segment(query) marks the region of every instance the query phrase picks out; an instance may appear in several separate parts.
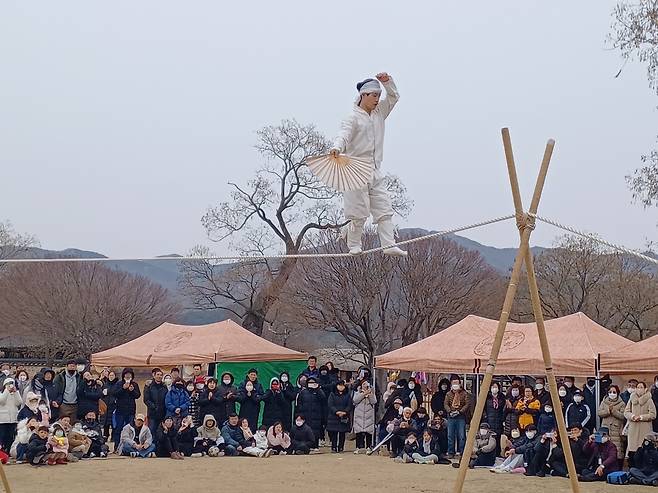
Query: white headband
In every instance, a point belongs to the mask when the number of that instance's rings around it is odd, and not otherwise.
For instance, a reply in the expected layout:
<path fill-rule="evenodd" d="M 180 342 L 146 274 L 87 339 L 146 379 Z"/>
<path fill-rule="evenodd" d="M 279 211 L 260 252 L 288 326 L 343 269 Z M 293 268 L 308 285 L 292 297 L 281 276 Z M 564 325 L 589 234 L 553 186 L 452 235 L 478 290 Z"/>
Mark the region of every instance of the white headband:
<path fill-rule="evenodd" d="M 371 80 L 364 84 L 359 91 L 359 94 L 366 94 L 370 93 L 377 92 L 381 93 L 382 91 L 381 87 L 378 81 L 376 80 Z"/>

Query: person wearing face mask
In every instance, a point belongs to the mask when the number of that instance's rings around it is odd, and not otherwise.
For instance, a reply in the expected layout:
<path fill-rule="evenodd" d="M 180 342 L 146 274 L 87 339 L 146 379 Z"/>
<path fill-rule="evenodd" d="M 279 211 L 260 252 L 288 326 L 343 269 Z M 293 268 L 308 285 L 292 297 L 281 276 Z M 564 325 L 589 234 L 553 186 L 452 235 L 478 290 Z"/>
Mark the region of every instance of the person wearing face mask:
<path fill-rule="evenodd" d="M 589 424 L 592 416 L 590 408 L 586 405 L 581 391 L 577 389 L 573 395 L 573 402 L 568 405 L 565 414 L 565 419 L 567 428 L 577 424 L 584 428 Z"/>
<path fill-rule="evenodd" d="M 63 464 L 67 463 L 69 445 L 65 430 L 62 427 L 59 423 L 54 423 L 53 428 L 52 435 L 49 436 L 48 441 L 48 447 L 51 451 L 47 461 L 48 465 Z"/>
<path fill-rule="evenodd" d="M 280 386 L 285 399 L 285 407 L 284 416 L 282 420 L 282 424 L 284 431 L 289 432 L 291 428 L 293 419 L 293 404 L 296 400 L 299 390 L 290 380 L 290 376 L 288 372 L 282 372 L 279 376 Z"/>
<path fill-rule="evenodd" d="M 394 434 L 391 439 L 391 457 L 396 458 L 402 457 L 404 453 L 405 440 L 410 432 L 418 433 L 419 430 L 415 421 L 412 417 L 413 412 L 411 408 L 405 407 L 402 412 L 402 415 L 387 424 L 387 431 Z"/>
<path fill-rule="evenodd" d="M 10 456 L 16 460 L 16 464 L 21 464 L 25 457 L 30 439 L 37 430 L 39 426 L 38 421 L 34 418 L 19 420 L 17 427 L 17 434 L 9 452 Z"/>
<path fill-rule="evenodd" d="M 223 407 L 220 409 L 220 413 L 217 417 L 216 415 L 217 421 L 221 426 L 227 420 L 229 415 L 236 412 L 236 404 L 238 397 L 238 390 L 234 383 L 234 376 L 229 372 L 225 372 L 221 374 L 218 390 Z"/>
<path fill-rule="evenodd" d="M 490 428 L 489 424 L 485 422 L 482 422 L 476 435 L 473 451 L 473 455 L 469 463 L 469 468 L 480 467 L 490 467 L 494 465 L 496 456 L 496 439 L 495 434 Z M 453 467 L 459 467 L 459 463 L 453 463 Z"/>
<path fill-rule="evenodd" d="M 113 419 L 113 415 L 116 408 L 116 397 L 113 392 L 113 388 L 117 382 L 116 374 L 114 370 L 108 370 L 107 375 L 103 380 L 102 393 L 102 400 L 105 405 L 105 411 L 102 416 L 101 423 L 103 427 L 103 435 L 107 441 L 110 437 L 110 428 L 112 427 Z"/>
<path fill-rule="evenodd" d="M 593 377 L 588 377 L 584 386 L 583 385 L 582 394 L 584 398 L 584 402 L 589 408 L 593 413 L 598 407 L 596 400 L 596 379 Z M 593 419 L 592 424 L 596 421 Z"/>
<path fill-rule="evenodd" d="M 384 403 L 385 407 L 389 407 L 395 399 L 400 398 L 402 401 L 404 407 L 409 407 L 411 404 L 410 393 L 408 386 L 408 381 L 403 378 L 397 380 L 396 389 L 392 392 Z"/>
<path fill-rule="evenodd" d="M 491 430 L 496 438 L 496 455 L 500 455 L 500 443 L 501 437 L 504 431 L 504 424 L 506 400 L 500 390 L 500 386 L 499 382 L 493 382 L 489 391 L 485 405 L 485 414 L 483 418 L 489 425 Z"/>
<path fill-rule="evenodd" d="M 149 385 L 144 387 L 144 395 L 143 399 L 147 409 L 148 426 L 154 437 L 159 427 L 166 415 L 166 396 L 168 392 L 168 388 L 163 381 L 164 377 L 163 372 L 160 368 L 153 368 L 152 373 L 153 379 Z"/>
<path fill-rule="evenodd" d="M 87 454 L 87 458 L 99 457 L 103 458 L 107 456 L 109 450 L 102 433 L 102 429 L 100 424 L 97 420 L 96 411 L 90 410 L 85 416 L 82 422 L 82 429 L 91 440 L 91 445 Z"/>
<path fill-rule="evenodd" d="M 245 379 L 238 388 L 238 402 L 240 402 L 240 411 L 239 416 L 241 420 L 246 418 L 251 425 L 256 429 L 259 422 L 259 418 L 261 402 L 264 395 L 264 391 L 262 385 L 257 381 L 258 374 L 257 369 L 253 368 L 248 371 Z"/>
<path fill-rule="evenodd" d="M 346 434 L 351 428 L 351 415 L 353 404 L 351 393 L 347 389 L 346 384 L 344 380 L 339 380 L 335 386 L 328 399 L 328 412 L 326 429 L 330 437 L 333 453 L 342 453 L 344 449 Z"/>
<path fill-rule="evenodd" d="M 318 448 L 320 439 L 324 436 L 325 427 L 327 422 L 327 400 L 316 379 L 312 377 L 307 379 L 307 387 L 301 390 L 298 396 L 297 403 L 297 408 L 298 412 L 304 415 L 308 424 L 315 434 L 316 438 L 314 449 Z"/>
<path fill-rule="evenodd" d="M 54 382 L 54 391 L 55 395 L 51 401 L 51 408 L 57 409 L 58 418 L 69 416 L 73 422 L 77 416 L 78 396 L 78 387 L 83 386 L 82 377 L 77 370 L 77 365 L 75 360 L 69 360 L 65 369 L 56 376 Z"/>
<path fill-rule="evenodd" d="M 199 402 L 201 393 L 205 390 L 205 379 L 202 375 L 194 378 L 187 383 L 187 390 L 190 395 L 190 403 L 188 413 L 193 419 L 193 425 L 198 428 L 202 424 L 202 420 L 200 412 L 200 407 Z"/>
<path fill-rule="evenodd" d="M 561 410 L 563 414 L 566 412 L 566 409 L 570 403 L 569 398 L 569 393 L 567 388 L 564 384 L 560 384 L 558 387 L 558 394 L 560 401 L 561 406 Z"/>
<path fill-rule="evenodd" d="M 431 399 L 430 406 L 433 414 L 445 417 L 445 408 L 444 410 L 445 397 L 448 392 L 450 388 L 450 381 L 446 378 L 442 378 L 438 384 L 437 391 L 433 394 Z"/>
<path fill-rule="evenodd" d="M 222 412 L 224 406 L 220 391 L 218 390 L 217 379 L 213 377 L 207 377 L 205 388 L 199 393 L 199 401 L 200 415 L 204 416 L 211 415 L 213 416 L 218 426 L 222 426 L 224 422 L 220 420 L 223 417 Z"/>
<path fill-rule="evenodd" d="M 292 452 L 296 455 L 307 455 L 315 446 L 315 442 L 316 440 L 314 431 L 311 428 L 307 423 L 303 414 L 297 413 L 295 417 L 295 420 L 290 433 Z"/>
<path fill-rule="evenodd" d="M 77 417 L 80 421 L 85 417 L 88 411 L 92 410 L 96 412 L 99 408 L 99 401 L 102 396 L 102 383 L 88 371 L 84 371 L 82 383 L 78 388 L 78 404 Z"/>
<path fill-rule="evenodd" d="M 420 383 L 418 383 L 414 377 L 410 377 L 407 384 L 409 402 L 409 406 L 415 411 L 418 407 L 422 405 L 423 399 L 422 391 Z"/>
<path fill-rule="evenodd" d="M 282 422 L 285 417 L 287 410 L 287 404 L 283 391 L 282 393 L 281 384 L 279 378 L 273 377 L 270 381 L 270 387 L 264 394 L 262 400 L 264 404 L 263 410 L 262 425 L 268 427 L 268 428 L 277 422 Z"/>
<path fill-rule="evenodd" d="M 535 392 L 535 396 L 540 403 L 542 409 L 547 404 L 552 405 L 552 402 L 550 394 L 547 389 L 545 378 L 541 377 L 535 378 L 535 387 L 534 385 Z"/>
<path fill-rule="evenodd" d="M 653 431 L 652 422 L 657 417 L 656 408 L 650 394 L 647 390 L 647 385 L 643 382 L 638 382 L 635 392 L 631 395 L 625 409 L 625 416 L 628 422 L 627 440 L 628 444 L 627 448 L 630 466 L 634 466 L 633 457 L 636 451 L 642 444 L 645 437 Z"/>
<path fill-rule="evenodd" d="M 444 409 L 447 416 L 448 448 L 448 458 L 460 457 L 464 450 L 466 438 L 466 433 L 465 429 L 466 423 L 466 415 L 470 405 L 467 392 L 462 388 L 461 379 L 456 375 L 451 375 L 451 390 L 447 393 L 444 404 Z"/>
<path fill-rule="evenodd" d="M 557 422 L 553 408 L 552 404 L 548 403 L 543 406 L 543 408 L 538 416 L 537 427 L 538 433 L 542 435 L 548 433 L 557 428 Z"/>
<path fill-rule="evenodd" d="M 25 401 L 23 406 L 18 413 L 17 417 L 17 421 L 20 422 L 27 419 L 34 419 L 41 424 L 42 418 L 42 414 L 39 408 L 39 403 L 40 399 L 38 395 L 32 392 L 28 392 L 26 396 Z"/>
<path fill-rule="evenodd" d="M 519 428 L 518 415 L 516 411 L 516 406 L 521 399 L 521 395 L 522 387 L 520 387 L 518 382 L 514 382 L 507 392 L 505 407 L 504 424 L 504 434 L 508 439 L 510 436 L 511 430 Z"/>
<path fill-rule="evenodd" d="M 506 459 L 500 464 L 490 469 L 490 472 L 497 473 L 510 473 L 515 472 L 520 473 L 525 472 L 525 469 L 521 470 L 519 468 L 524 468 L 524 457 L 523 452 L 516 451 L 530 440 L 526 436 L 526 434 L 531 435 L 533 440 L 536 434 L 532 434 L 532 430 L 528 430 L 522 434 L 518 428 L 511 430 L 511 440 L 508 442 L 509 446 L 504 448 L 502 456 Z"/>
<path fill-rule="evenodd" d="M 30 384 L 29 374 L 25 369 L 17 371 L 15 380 L 17 389 L 23 398 L 26 394 L 26 391 Z"/>
<path fill-rule="evenodd" d="M 132 368 L 126 367 L 122 372 L 121 378 L 114 386 L 112 391 L 116 398 L 116 408 L 114 413 L 113 432 L 114 444 L 119 442 L 123 428 L 131 423 L 135 417 L 136 409 L 136 400 L 141 397 L 141 392 L 139 386 L 134 378 L 134 372 Z"/>
<path fill-rule="evenodd" d="M 374 390 L 371 386 L 369 381 L 364 380 L 358 388 L 353 393 L 352 400 L 354 404 L 353 419 L 353 430 L 356 435 L 356 447 L 355 454 L 365 453 L 371 448 L 375 421 L 375 408 L 377 400 Z"/>
<path fill-rule="evenodd" d="M 13 378 L 12 375 L 11 365 L 8 363 L 2 363 L 0 366 L 0 388 L 2 388 L 4 383 L 5 378 Z"/>
<path fill-rule="evenodd" d="M 536 424 L 535 421 L 540 411 L 540 403 L 536 398 L 532 389 L 527 386 L 524 390 L 523 399 L 518 401 L 516 407 L 516 411 L 518 415 L 518 420 L 519 428 L 523 431 L 531 424 Z"/>
<path fill-rule="evenodd" d="M 327 399 L 337 382 L 338 378 L 336 374 L 331 374 L 326 366 L 322 365 L 319 369 L 318 383 L 320 384 L 320 387 L 327 397 Z"/>
<path fill-rule="evenodd" d="M 185 382 L 180 378 L 175 381 L 172 387 L 168 392 L 165 399 L 166 413 L 174 418 L 174 422 L 178 426 L 182 420 L 187 416 L 189 411 L 190 397 L 187 391 Z"/>
<path fill-rule="evenodd" d="M 587 465 L 587 459 L 584 452 L 584 448 L 586 441 L 583 435 L 583 428 L 577 424 L 569 427 L 568 432 L 569 443 L 574 462 L 574 464 L 577 474 L 580 475 L 582 471 Z M 568 469 L 566 463 L 566 458 L 560 443 L 559 443 L 557 431 L 555 431 L 552 440 L 557 444 L 557 448 L 547 457 L 546 462 L 549 470 L 552 476 L 567 477 L 568 473 Z"/>
<path fill-rule="evenodd" d="M 583 482 L 606 481 L 608 474 L 619 470 L 616 447 L 609 437 L 609 430 L 605 427 L 600 427 L 595 434 L 590 435 L 583 449 L 584 456 L 587 461 L 587 465 L 581 472 L 578 479 Z"/>
<path fill-rule="evenodd" d="M 168 392 L 171 388 L 173 384 L 173 378 L 170 374 L 166 374 L 163 378 L 163 382 L 167 389 Z"/>
<path fill-rule="evenodd" d="M 34 376 L 25 390 L 22 397 L 26 396 L 30 392 L 37 394 L 46 404 L 50 411 L 50 401 L 52 396 L 54 395 L 53 384 L 55 373 L 51 368 L 44 367 L 36 374 Z"/>
<path fill-rule="evenodd" d="M 388 432 L 387 427 L 402 415 L 404 409 L 402 399 L 396 398 L 391 405 L 387 407 L 379 423 L 379 429 L 377 441 L 379 443 L 387 436 Z M 387 450 L 391 451 L 391 443 L 389 440 L 386 445 Z"/>
<path fill-rule="evenodd" d="M 575 386 L 575 378 L 572 376 L 566 376 L 563 380 L 564 385 L 567 390 L 567 394 L 568 400 L 569 402 L 573 401 L 573 396 L 577 389 Z"/>
<path fill-rule="evenodd" d="M 630 396 L 634 393 L 638 383 L 639 382 L 635 379 L 630 379 L 627 384 L 626 388 L 620 395 L 620 396 L 626 405 L 630 399 Z"/>
<path fill-rule="evenodd" d="M 623 465 L 624 451 L 622 444 L 621 434 L 625 424 L 625 416 L 624 418 L 625 405 L 623 401 L 620 397 L 620 391 L 619 387 L 615 385 L 611 385 L 608 389 L 608 393 L 598 408 L 598 416 L 602 419 L 601 426 L 607 428 L 610 441 L 615 444 L 617 450 L 619 465 Z"/>
<path fill-rule="evenodd" d="M 4 451 L 9 451 L 15 437 L 16 433 L 18 418 L 18 414 L 23 404 L 22 399 L 16 388 L 14 379 L 8 377 L 3 381 L 4 388 L 0 395 L 0 444 Z"/>

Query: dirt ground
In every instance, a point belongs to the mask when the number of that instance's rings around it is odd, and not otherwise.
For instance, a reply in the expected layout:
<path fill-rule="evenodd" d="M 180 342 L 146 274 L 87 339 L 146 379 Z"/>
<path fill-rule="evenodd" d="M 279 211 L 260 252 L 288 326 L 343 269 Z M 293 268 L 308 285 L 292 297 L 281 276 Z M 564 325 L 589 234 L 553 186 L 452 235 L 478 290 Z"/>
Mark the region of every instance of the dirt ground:
<path fill-rule="evenodd" d="M 355 455 L 351 453 L 332 454 L 323 449 L 320 455 L 272 457 L 268 459 L 247 457 L 227 458 L 190 458 L 180 461 L 165 459 L 134 459 L 122 458 L 98 459 L 60 466 L 45 466 L 37 468 L 27 465 L 9 465 L 5 469 L 14 493 L 51 493 L 56 492 L 79 493 L 128 492 L 148 493 L 165 492 L 178 493 L 219 491 L 235 493 L 250 492 L 287 493 L 371 493 L 375 491 L 414 492 L 451 492 L 458 470 L 444 465 L 395 464 L 391 459 L 375 456 Z M 485 470 L 470 470 L 463 492 L 470 493 L 493 491 L 530 491 L 534 493 L 549 493 L 570 492 L 569 480 L 560 478 L 530 478 L 514 475 L 495 475 Z M 581 492 L 620 492 L 619 487 L 598 483 L 581 484 Z M 652 489 L 638 486 L 625 486 L 623 493 L 645 493 Z"/>

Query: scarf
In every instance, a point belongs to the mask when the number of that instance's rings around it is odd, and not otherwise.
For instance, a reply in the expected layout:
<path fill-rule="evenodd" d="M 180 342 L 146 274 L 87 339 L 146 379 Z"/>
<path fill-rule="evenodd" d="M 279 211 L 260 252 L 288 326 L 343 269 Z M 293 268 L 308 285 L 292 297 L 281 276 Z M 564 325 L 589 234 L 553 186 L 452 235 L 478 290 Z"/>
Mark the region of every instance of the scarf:
<path fill-rule="evenodd" d="M 499 401 L 498 396 L 493 396 L 492 394 L 492 404 L 494 409 L 497 410 L 499 407 Z"/>
<path fill-rule="evenodd" d="M 460 404 L 461 400 L 460 397 L 460 392 L 458 391 L 454 393 L 451 406 L 453 410 L 457 410 L 461 407 Z"/>

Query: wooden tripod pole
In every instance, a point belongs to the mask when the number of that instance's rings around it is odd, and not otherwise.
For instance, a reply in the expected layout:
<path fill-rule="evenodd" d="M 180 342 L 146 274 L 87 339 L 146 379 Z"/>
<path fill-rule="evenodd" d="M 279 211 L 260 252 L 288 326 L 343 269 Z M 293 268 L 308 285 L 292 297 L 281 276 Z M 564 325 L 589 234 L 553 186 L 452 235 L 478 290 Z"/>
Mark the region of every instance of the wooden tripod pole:
<path fill-rule="evenodd" d="M 530 252 L 530 236 L 534 227 L 534 223 L 528 224 L 528 216 L 523 212 L 523 208 L 510 137 L 508 128 L 504 128 L 502 132 L 508 171 L 517 218 L 517 224 L 521 235 L 521 239 L 512 270 L 508 287 L 490 355 L 471 422 L 454 489 L 454 493 L 462 493 L 470 460 L 476 433 L 480 422 L 498 358 L 505 333 L 505 330 L 514 299 L 521 271 L 521 267 Z M 539 205 L 553 148 L 556 143 L 551 140 L 546 144 L 546 149 L 532 199 L 535 213 Z"/>
<path fill-rule="evenodd" d="M 476 435 L 492 380 L 495 368 L 500 351 L 506 326 L 515 296 L 523 262 L 529 250 L 529 242 L 532 229 L 526 223 L 527 216 L 523 212 L 521 198 L 511 146 L 508 129 L 504 128 L 502 131 L 513 198 L 517 216 L 517 223 L 519 227 L 521 236 L 520 243 L 513 267 L 507 291 L 488 363 L 486 367 L 482 385 L 481 385 L 460 464 L 458 475 L 453 491 L 457 493 L 462 493 L 463 486 L 471 456 Z M 540 170 L 532 201 L 534 205 L 538 207 L 549 162 L 545 161 L 541 166 L 547 168 Z"/>
<path fill-rule="evenodd" d="M 540 344 L 544 361 L 546 377 L 554 409 L 561 411 L 555 413 L 559 436 L 563 450 L 571 484 L 572 493 L 579 493 L 579 485 L 569 441 L 564 417 L 558 392 L 557 384 L 552 365 L 552 360 L 548 343 L 534 267 L 533 256 L 531 250 L 527 249 L 524 258 L 528 280 L 528 284 L 534 316 L 537 327 Z M 539 203 L 539 196 L 544 185 L 555 143 L 551 138 L 547 143 L 529 212 L 528 217 L 534 226 L 534 216 L 537 212 Z M 504 129 L 503 133 L 506 155 L 513 161 L 509 132 Z M 517 180 L 516 174 L 510 174 L 510 180 Z M 518 184 L 513 189 L 519 190 Z M 520 209 L 516 209 L 517 215 Z"/>
<path fill-rule="evenodd" d="M 0 462 L 0 478 L 2 481 L 5 493 L 11 493 L 12 491 L 7 477 L 4 468 L 4 467 Z"/>

